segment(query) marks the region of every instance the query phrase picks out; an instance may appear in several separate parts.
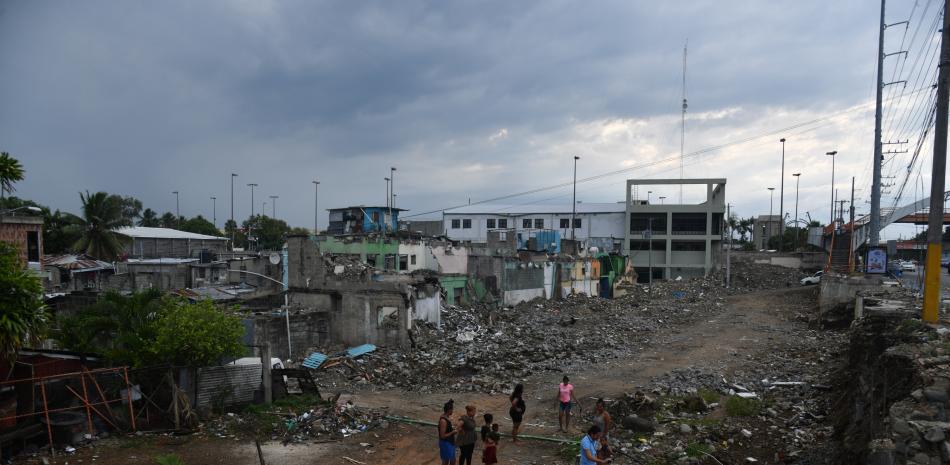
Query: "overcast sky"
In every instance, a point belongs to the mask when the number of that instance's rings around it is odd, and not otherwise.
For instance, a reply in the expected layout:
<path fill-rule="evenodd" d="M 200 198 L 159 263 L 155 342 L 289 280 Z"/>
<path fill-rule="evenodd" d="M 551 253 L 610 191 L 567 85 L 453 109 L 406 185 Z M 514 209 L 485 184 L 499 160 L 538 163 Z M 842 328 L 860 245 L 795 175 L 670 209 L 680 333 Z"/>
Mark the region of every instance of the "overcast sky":
<path fill-rule="evenodd" d="M 78 211 L 80 191 L 103 191 L 134 196 L 156 211 L 175 211 L 174 190 L 181 191 L 181 214 L 212 216 L 210 196 L 218 196 L 218 225 L 229 216 L 230 173 L 236 173 L 234 208 L 238 219 L 250 214 L 250 183 L 257 183 L 255 211 L 272 195 L 278 195 L 277 215 L 296 226 L 313 226 L 314 179 L 320 181 L 321 224 L 326 225 L 325 207 L 385 203 L 385 177 L 395 165 L 397 205 L 417 213 L 571 181 L 572 157 L 579 154 L 578 178 L 625 169 L 629 171 L 578 185 L 578 199 L 587 203 L 622 201 L 626 177 L 678 177 L 683 45 L 689 38 L 686 153 L 732 144 L 686 158 L 686 177 L 728 177 L 727 198 L 742 217 L 769 213 L 768 187 L 779 187 L 780 137 L 786 137 L 785 211 L 794 212 L 794 172 L 801 172 L 800 211 L 828 222 L 832 160 L 823 153 L 837 149 L 836 180 L 843 196 L 850 196 L 850 176 L 858 177 L 858 209 L 865 211 L 873 132 L 873 92 L 879 9 L 868 1 L 494 2 L 134 1 L 45 2 L 8 0 L 0 4 L 0 148 L 21 159 L 28 173 L 16 194 L 63 210 Z M 924 42 L 937 8 L 926 1 L 894 0 L 887 22 L 903 21 L 913 9 L 921 19 L 888 34 L 888 49 L 896 49 L 922 23 L 918 41 Z M 570 202 L 570 186 L 512 199 L 506 203 Z M 913 84 L 888 87 L 888 95 L 913 90 Z"/>

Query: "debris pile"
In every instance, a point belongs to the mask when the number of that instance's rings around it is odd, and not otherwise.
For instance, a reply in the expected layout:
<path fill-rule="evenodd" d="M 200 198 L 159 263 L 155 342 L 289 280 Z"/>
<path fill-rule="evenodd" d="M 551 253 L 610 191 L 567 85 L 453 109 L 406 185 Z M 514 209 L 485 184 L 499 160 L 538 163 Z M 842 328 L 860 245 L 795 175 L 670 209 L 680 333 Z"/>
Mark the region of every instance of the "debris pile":
<path fill-rule="evenodd" d="M 324 264 L 326 268 L 326 272 L 328 276 L 334 276 L 340 279 L 347 280 L 365 280 L 373 273 L 374 267 L 370 266 L 356 258 L 342 254 L 336 255 L 329 255 L 324 255 Z"/>

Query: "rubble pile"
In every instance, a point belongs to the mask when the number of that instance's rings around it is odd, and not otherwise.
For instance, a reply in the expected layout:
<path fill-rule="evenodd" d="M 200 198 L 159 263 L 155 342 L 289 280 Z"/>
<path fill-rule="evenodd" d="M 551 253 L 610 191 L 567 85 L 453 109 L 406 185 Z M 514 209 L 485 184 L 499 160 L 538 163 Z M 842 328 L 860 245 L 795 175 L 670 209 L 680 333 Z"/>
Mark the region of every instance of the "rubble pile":
<path fill-rule="evenodd" d="M 347 280 L 364 280 L 373 273 L 373 267 L 361 261 L 356 257 L 339 254 L 340 255 L 324 255 L 324 262 L 328 276 L 334 276 L 340 279 Z"/>
<path fill-rule="evenodd" d="M 732 293 L 786 286 L 789 279 L 797 279 L 798 271 L 768 265 L 738 264 L 735 271 L 737 275 L 761 275 L 758 280 L 742 280 L 743 288 L 724 289 L 718 276 L 675 281 L 654 282 L 653 286 L 637 285 L 626 295 L 611 299 L 574 295 L 558 300 L 537 300 L 499 309 L 489 304 L 443 308 L 442 327 L 417 322 L 411 336 L 412 349 L 384 348 L 359 360 L 356 366 L 331 368 L 321 375 L 321 382 L 328 389 L 353 382 L 416 391 L 457 390 L 506 391 L 513 381 L 540 372 L 561 372 L 607 359 L 627 357 L 653 342 L 653 333 L 715 314 L 724 304 L 724 299 Z"/>

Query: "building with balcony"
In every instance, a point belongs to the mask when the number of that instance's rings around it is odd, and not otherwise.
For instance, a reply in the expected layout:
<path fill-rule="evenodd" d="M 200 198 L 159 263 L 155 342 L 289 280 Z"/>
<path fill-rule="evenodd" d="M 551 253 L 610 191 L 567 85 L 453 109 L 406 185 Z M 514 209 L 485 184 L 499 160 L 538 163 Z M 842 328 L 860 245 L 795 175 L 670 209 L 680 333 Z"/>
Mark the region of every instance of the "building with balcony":
<path fill-rule="evenodd" d="M 721 246 L 725 209 L 725 191 L 726 179 L 711 178 L 707 179 L 627 179 L 626 192 L 626 209 L 624 253 L 631 260 L 640 282 L 648 281 L 652 272 L 653 279 L 670 279 L 703 276 L 718 267 L 722 253 Z M 676 199 L 676 202 L 665 202 L 666 199 Z M 647 200 L 642 199 L 642 193 L 646 193 Z"/>

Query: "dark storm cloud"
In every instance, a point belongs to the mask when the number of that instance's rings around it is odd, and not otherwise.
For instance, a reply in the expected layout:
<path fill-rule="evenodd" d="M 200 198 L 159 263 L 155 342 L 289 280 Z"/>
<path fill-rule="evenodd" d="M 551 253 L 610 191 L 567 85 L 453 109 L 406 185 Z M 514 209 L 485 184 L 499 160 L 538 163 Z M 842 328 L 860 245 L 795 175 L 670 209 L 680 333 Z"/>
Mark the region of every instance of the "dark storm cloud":
<path fill-rule="evenodd" d="M 229 171 L 242 172 L 241 185 L 252 180 L 281 195 L 288 216 L 295 224 L 308 224 L 309 178 L 324 176 L 327 205 L 372 201 L 390 164 L 407 167 L 400 179 L 405 202 L 423 210 L 440 204 L 428 196 L 425 164 L 497 166 L 517 171 L 548 155 L 536 148 L 576 123 L 615 118 L 657 118 L 678 113 L 683 40 L 690 38 L 690 111 L 696 113 L 735 107 L 841 108 L 865 98 L 873 66 L 876 12 L 864 2 L 550 2 L 102 2 L 6 1 L 0 19 L 0 147 L 23 159 L 29 173 L 20 191 L 47 203 L 75 210 L 77 190 L 100 189 L 137 195 L 158 209 L 169 209 L 173 188 L 192 193 L 188 214 L 204 212 L 207 195 L 226 193 Z M 507 176 L 473 177 L 471 182 L 461 179 L 447 187 L 456 198 L 545 184 L 543 178 L 526 185 Z M 487 140 L 504 128 L 507 140 Z M 331 179 L 355 178 L 332 187 Z"/>

